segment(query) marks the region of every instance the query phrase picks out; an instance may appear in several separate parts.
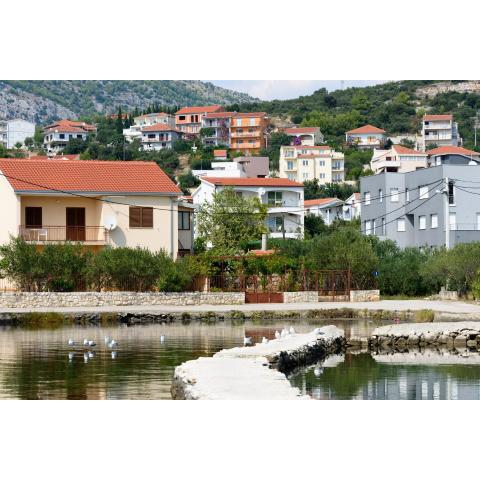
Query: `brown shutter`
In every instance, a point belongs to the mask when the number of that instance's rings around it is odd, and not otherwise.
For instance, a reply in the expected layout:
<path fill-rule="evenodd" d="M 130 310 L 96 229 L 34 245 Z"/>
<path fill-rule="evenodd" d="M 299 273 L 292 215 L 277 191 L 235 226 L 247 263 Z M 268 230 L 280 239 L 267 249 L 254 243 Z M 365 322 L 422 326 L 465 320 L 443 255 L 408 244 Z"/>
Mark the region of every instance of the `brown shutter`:
<path fill-rule="evenodd" d="M 132 228 L 137 228 L 142 226 L 141 223 L 141 207 L 130 207 L 129 210 L 129 226 Z"/>
<path fill-rule="evenodd" d="M 147 228 L 153 228 L 153 208 L 151 207 L 142 207 L 142 227 Z"/>
<path fill-rule="evenodd" d="M 27 228 L 42 227 L 42 207 L 25 207 L 25 223 Z"/>

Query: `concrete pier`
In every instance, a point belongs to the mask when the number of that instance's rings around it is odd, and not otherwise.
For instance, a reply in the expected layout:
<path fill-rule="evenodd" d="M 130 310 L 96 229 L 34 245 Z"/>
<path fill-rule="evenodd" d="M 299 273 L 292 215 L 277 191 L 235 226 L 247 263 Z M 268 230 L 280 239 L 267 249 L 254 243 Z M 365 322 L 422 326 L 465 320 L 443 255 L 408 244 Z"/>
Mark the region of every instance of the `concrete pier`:
<path fill-rule="evenodd" d="M 284 373 L 300 365 L 315 361 L 341 349 L 344 344 L 344 332 L 334 326 L 327 326 L 306 334 L 294 334 L 250 347 L 239 347 L 220 351 L 212 357 L 198 359 L 186 362 L 176 368 L 172 385 L 172 398 L 177 399 L 203 399 L 236 400 L 259 399 L 271 400 L 280 399 L 303 400 L 311 398 L 300 394 L 299 390 L 291 386 Z"/>

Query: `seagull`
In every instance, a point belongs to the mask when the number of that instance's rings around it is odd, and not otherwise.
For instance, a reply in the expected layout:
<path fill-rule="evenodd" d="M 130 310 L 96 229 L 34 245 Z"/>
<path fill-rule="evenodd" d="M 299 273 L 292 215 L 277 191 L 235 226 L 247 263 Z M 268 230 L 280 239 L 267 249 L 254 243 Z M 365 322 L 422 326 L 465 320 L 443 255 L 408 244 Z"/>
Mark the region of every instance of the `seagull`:
<path fill-rule="evenodd" d="M 104 339 L 105 343 L 106 344 L 107 344 L 111 341 L 111 337 L 107 336 L 106 335 Z"/>
<path fill-rule="evenodd" d="M 117 353 L 116 351 L 112 351 L 111 354 L 111 358 L 114 359 L 117 357 Z"/>
<path fill-rule="evenodd" d="M 118 345 L 118 344 L 113 338 L 108 345 L 109 348 L 112 348 Z"/>
<path fill-rule="evenodd" d="M 263 337 L 262 340 L 262 344 L 264 344 L 268 343 L 269 340 L 265 337 Z"/>
<path fill-rule="evenodd" d="M 293 327 L 290 327 L 289 332 L 291 334 L 295 334 L 295 331 Z"/>
<path fill-rule="evenodd" d="M 314 330 L 314 334 L 318 335 L 322 335 L 325 333 L 320 329 L 322 328 L 317 328 Z"/>
<path fill-rule="evenodd" d="M 321 376 L 321 375 L 323 372 L 323 368 L 319 367 L 315 367 L 314 370 L 314 375 L 317 377 Z"/>
<path fill-rule="evenodd" d="M 86 346 L 88 346 L 88 339 L 84 339 L 83 341 L 83 345 Z"/>
<path fill-rule="evenodd" d="M 88 346 L 96 346 L 96 344 L 93 340 L 89 340 L 88 342 Z"/>
<path fill-rule="evenodd" d="M 252 338 L 250 337 L 244 337 L 244 341 L 243 339 L 244 346 L 249 345 L 253 344 L 252 343 Z"/>
<path fill-rule="evenodd" d="M 281 337 L 284 337 L 288 335 L 288 332 L 286 328 L 282 329 L 281 333 Z"/>
<path fill-rule="evenodd" d="M 75 342 L 71 337 L 68 341 L 68 345 L 70 346 L 74 346 L 75 344 Z"/>
<path fill-rule="evenodd" d="M 276 331 L 275 332 L 275 338 L 277 339 L 281 337 L 281 336 L 280 332 Z"/>
<path fill-rule="evenodd" d="M 165 339 L 165 335 L 161 335 L 160 338 L 160 342 L 163 343 L 164 343 Z"/>

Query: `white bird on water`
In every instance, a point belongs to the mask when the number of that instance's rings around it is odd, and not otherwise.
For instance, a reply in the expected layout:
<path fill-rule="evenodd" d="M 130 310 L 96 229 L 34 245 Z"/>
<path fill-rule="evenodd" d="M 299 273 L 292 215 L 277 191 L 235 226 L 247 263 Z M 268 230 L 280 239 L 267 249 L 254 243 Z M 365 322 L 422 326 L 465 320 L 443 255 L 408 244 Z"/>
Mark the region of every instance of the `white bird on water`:
<path fill-rule="evenodd" d="M 106 344 L 110 343 L 111 339 L 111 337 L 107 336 L 105 336 L 104 340 L 105 344 Z"/>
<path fill-rule="evenodd" d="M 96 346 L 96 342 L 92 340 L 89 340 L 88 342 L 88 346 Z"/>
<path fill-rule="evenodd" d="M 86 346 L 88 346 L 88 341 L 89 343 L 88 339 L 85 338 L 83 341 L 83 345 Z"/>
<path fill-rule="evenodd" d="M 293 327 L 290 327 L 289 332 L 291 334 L 295 334 L 295 331 Z"/>
<path fill-rule="evenodd" d="M 68 345 L 70 346 L 74 346 L 75 344 L 75 342 L 71 337 L 68 341 Z"/>
<path fill-rule="evenodd" d="M 109 348 L 112 348 L 118 345 L 118 344 L 113 338 L 108 345 Z"/>
<path fill-rule="evenodd" d="M 244 337 L 244 341 L 243 339 L 244 346 L 249 345 L 253 344 L 252 343 L 252 338 L 250 337 Z"/>
<path fill-rule="evenodd" d="M 280 332 L 276 331 L 275 332 L 275 338 L 278 339 L 282 336 L 281 335 Z"/>
<path fill-rule="evenodd" d="M 281 337 L 284 337 L 288 335 L 288 331 L 285 327 L 284 329 L 282 329 L 281 333 Z"/>
<path fill-rule="evenodd" d="M 265 337 L 263 337 L 262 340 L 262 344 L 266 344 L 270 341 Z"/>
<path fill-rule="evenodd" d="M 163 343 L 165 342 L 165 337 L 166 339 L 165 335 L 161 335 L 160 338 L 160 342 Z"/>
<path fill-rule="evenodd" d="M 117 357 L 117 353 L 116 351 L 112 351 L 111 354 L 111 358 L 114 359 Z"/>

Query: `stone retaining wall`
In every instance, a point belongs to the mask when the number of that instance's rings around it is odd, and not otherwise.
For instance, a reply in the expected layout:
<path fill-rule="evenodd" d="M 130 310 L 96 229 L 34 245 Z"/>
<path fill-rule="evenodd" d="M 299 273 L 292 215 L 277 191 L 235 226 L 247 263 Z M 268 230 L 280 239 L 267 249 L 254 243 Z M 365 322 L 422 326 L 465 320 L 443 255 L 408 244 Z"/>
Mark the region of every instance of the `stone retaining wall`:
<path fill-rule="evenodd" d="M 350 302 L 372 302 L 380 300 L 380 290 L 350 290 Z"/>
<path fill-rule="evenodd" d="M 10 308 L 65 307 L 118 306 L 140 305 L 144 306 L 159 305 L 177 305 L 181 306 L 198 305 L 240 305 L 245 303 L 245 294 L 241 292 L 119 292 L 0 292 L 0 307 Z"/>
<path fill-rule="evenodd" d="M 293 292 L 284 292 L 284 303 L 302 303 L 319 302 L 319 296 L 317 291 L 297 291 Z"/>

